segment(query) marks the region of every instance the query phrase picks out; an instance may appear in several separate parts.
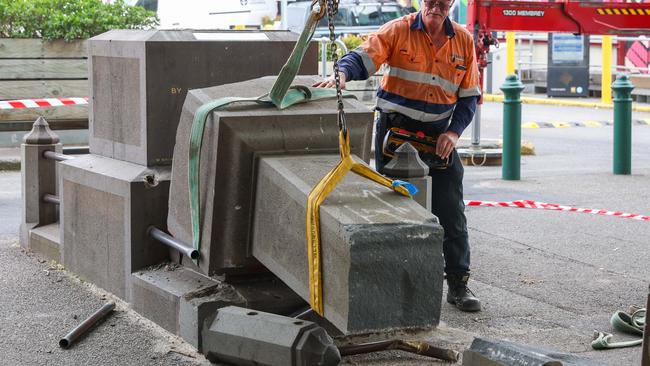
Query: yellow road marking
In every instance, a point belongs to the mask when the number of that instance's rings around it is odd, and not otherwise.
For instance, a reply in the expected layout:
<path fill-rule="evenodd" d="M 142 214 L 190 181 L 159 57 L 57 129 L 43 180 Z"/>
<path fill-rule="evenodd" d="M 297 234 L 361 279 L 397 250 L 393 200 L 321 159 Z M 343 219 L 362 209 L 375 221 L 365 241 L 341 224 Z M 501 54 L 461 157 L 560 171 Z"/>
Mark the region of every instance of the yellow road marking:
<path fill-rule="evenodd" d="M 572 126 L 568 123 L 562 122 L 552 122 L 551 124 L 556 128 L 569 128 Z"/>
<path fill-rule="evenodd" d="M 648 125 L 650 125 L 650 118 L 646 118 L 641 120 L 646 123 Z"/>
<path fill-rule="evenodd" d="M 596 128 L 604 126 L 599 122 L 597 121 L 584 121 L 584 122 L 585 127 Z"/>
<path fill-rule="evenodd" d="M 537 129 L 541 127 L 535 122 L 530 122 L 528 123 L 524 123 L 522 126 L 522 128 L 531 129 Z"/>

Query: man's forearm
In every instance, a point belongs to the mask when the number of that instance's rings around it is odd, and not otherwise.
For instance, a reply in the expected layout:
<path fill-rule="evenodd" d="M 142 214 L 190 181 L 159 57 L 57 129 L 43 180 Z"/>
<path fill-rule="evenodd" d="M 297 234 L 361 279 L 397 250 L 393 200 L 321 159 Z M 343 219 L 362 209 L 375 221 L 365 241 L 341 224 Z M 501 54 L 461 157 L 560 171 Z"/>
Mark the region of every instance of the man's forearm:
<path fill-rule="evenodd" d="M 470 124 L 474 116 L 476 109 L 477 103 L 479 96 L 472 96 L 470 97 L 458 98 L 452 117 L 450 124 L 447 130 L 455 132 L 459 136 L 461 136 L 466 127 Z"/>
<path fill-rule="evenodd" d="M 344 73 L 347 80 L 364 80 L 369 77 L 368 73 L 363 63 L 361 56 L 354 52 L 350 52 L 342 57 L 339 61 L 339 67 L 340 71 Z"/>

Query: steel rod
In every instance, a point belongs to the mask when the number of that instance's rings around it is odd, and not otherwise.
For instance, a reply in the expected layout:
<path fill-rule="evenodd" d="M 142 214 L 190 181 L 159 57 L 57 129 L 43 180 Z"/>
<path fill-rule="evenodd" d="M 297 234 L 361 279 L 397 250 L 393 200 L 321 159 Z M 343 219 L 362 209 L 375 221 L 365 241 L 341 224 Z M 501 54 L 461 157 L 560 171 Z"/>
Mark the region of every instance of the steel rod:
<path fill-rule="evenodd" d="M 43 197 L 43 201 L 49 203 L 60 205 L 60 200 L 58 196 L 50 194 L 45 194 Z"/>
<path fill-rule="evenodd" d="M 43 157 L 47 159 L 49 159 L 57 161 L 64 161 L 69 160 L 75 158 L 73 156 L 69 156 L 51 151 L 48 150 L 43 153 Z"/>
<path fill-rule="evenodd" d="M 338 347 L 341 356 L 356 355 L 388 350 L 400 350 L 421 355 L 451 362 L 457 362 L 459 357 L 459 352 L 449 349 L 440 348 L 425 342 L 396 340 L 387 340 L 383 341 L 353 345 L 349 345 Z"/>
<path fill-rule="evenodd" d="M 161 230 L 151 225 L 148 229 L 148 235 L 160 242 L 178 251 L 188 257 L 194 260 L 199 258 L 199 252 L 195 249 L 184 243 L 175 238 Z"/>
<path fill-rule="evenodd" d="M 61 348 L 67 349 L 89 330 L 94 324 L 103 319 L 107 316 L 114 310 L 115 306 L 115 302 L 112 301 L 105 304 L 98 310 L 62 338 L 60 339 L 59 344 Z"/>
<path fill-rule="evenodd" d="M 471 143 L 472 147 L 476 148 L 480 148 L 480 141 L 481 137 L 480 133 L 481 119 L 481 104 L 476 105 L 476 111 L 474 117 L 474 121 L 472 125 L 471 136 Z"/>
<path fill-rule="evenodd" d="M 641 366 L 650 366 L 650 319 L 648 319 L 647 312 L 646 313 L 645 328 L 643 338 L 643 345 L 641 362 Z M 650 310 L 650 287 L 649 289 L 646 306 L 646 311 Z"/>

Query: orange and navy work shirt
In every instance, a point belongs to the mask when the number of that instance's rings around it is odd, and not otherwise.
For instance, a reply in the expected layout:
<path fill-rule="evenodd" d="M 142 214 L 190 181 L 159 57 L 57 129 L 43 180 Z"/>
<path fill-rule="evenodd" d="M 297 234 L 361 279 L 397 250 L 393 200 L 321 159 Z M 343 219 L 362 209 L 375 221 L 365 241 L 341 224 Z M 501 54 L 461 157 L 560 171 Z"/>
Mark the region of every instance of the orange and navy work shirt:
<path fill-rule="evenodd" d="M 472 120 L 481 91 L 479 84 L 479 76 L 472 37 L 467 30 L 447 18 L 443 24 L 448 40 L 440 49 L 436 49 L 425 30 L 420 11 L 387 23 L 365 41 L 361 46 L 344 56 L 339 63 L 340 70 L 344 72 L 347 80 L 363 80 L 374 74 L 382 65 L 386 64 L 385 72 L 377 92 L 377 109 L 386 113 L 397 112 L 418 121 L 429 122 L 440 131 L 451 130 L 460 135 Z"/>

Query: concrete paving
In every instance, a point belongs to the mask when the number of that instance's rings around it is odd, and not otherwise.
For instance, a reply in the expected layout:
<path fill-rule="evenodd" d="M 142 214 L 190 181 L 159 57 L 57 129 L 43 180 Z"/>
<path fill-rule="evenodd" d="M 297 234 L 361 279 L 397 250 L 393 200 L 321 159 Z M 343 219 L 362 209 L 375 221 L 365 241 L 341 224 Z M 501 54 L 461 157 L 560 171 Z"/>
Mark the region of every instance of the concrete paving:
<path fill-rule="evenodd" d="M 466 211 L 473 252 L 473 275 L 469 286 L 484 301 L 484 311 L 473 314 L 463 314 L 448 304 L 443 304 L 441 326 L 433 332 L 403 335 L 402 338 L 419 338 L 460 350 L 468 348 L 475 336 L 501 339 L 569 352 L 615 366 L 640 365 L 641 347 L 604 351 L 592 351 L 590 345 L 593 329 L 613 332 L 608 320 L 613 312 L 644 303 L 650 278 L 649 257 L 650 222 L 578 213 L 511 208 L 468 207 Z M 0 282 L 0 305 L 3 309 L 0 319 L 0 364 L 184 364 L 206 363 L 202 356 L 187 357 L 175 352 L 183 343 L 129 311 L 121 311 L 71 351 L 60 351 L 56 345 L 57 338 L 76 322 L 72 314 L 83 317 L 102 304 L 100 293 L 39 261 L 37 257 L 26 255 L 16 244 L 20 205 L 20 178 L 17 172 L 0 172 L 0 267 L 6 270 Z M 633 126 L 632 176 L 612 175 L 612 127 L 591 128 L 523 130 L 522 139 L 535 143 L 536 155 L 522 157 L 522 181 L 502 181 L 500 167 L 467 167 L 465 174 L 466 199 L 500 201 L 525 199 L 581 207 L 650 215 L 650 126 Z M 537 119 L 608 119 L 613 111 L 579 108 L 524 105 L 524 115 Z M 434 365 L 435 361 L 399 352 L 384 352 L 371 355 L 345 357 L 346 365 Z M 501 138 L 501 105 L 488 102 L 483 108 L 482 135 L 485 139 Z M 632 118 L 649 118 L 648 114 L 634 113 Z M 360 342 L 378 337 L 368 336 L 354 339 Z M 627 337 L 617 334 L 619 340 Z"/>
<path fill-rule="evenodd" d="M 79 280 L 61 267 L 21 248 L 18 243 L 17 229 L 20 219 L 20 174 L 16 172 L 0 172 L 0 266 L 2 273 L 0 280 L 0 324 L 0 365 L 210 365 L 207 360 L 179 338 L 171 335 L 158 326 L 128 309 L 128 305 L 92 285 Z M 117 309 L 105 322 L 98 326 L 84 338 L 67 350 L 59 349 L 58 339 L 109 300 L 117 301 Z"/>

